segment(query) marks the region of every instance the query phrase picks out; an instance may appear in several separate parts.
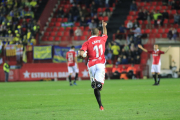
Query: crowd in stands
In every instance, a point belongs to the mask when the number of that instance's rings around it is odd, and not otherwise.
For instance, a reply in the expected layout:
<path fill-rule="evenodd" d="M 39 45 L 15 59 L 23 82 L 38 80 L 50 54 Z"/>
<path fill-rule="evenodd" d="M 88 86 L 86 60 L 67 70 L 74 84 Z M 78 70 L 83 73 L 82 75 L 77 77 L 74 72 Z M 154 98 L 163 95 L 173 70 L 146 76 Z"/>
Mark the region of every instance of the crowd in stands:
<path fill-rule="evenodd" d="M 34 17 L 35 12 L 37 11 L 38 5 L 40 1 L 34 0 L 2 0 L 2 2 L 0 4 L 0 37 L 12 37 L 12 40 L 8 43 L 11 44 L 23 44 L 34 45 L 36 44 L 36 40 L 35 38 L 36 34 L 39 30 L 39 26 L 36 21 Z"/>

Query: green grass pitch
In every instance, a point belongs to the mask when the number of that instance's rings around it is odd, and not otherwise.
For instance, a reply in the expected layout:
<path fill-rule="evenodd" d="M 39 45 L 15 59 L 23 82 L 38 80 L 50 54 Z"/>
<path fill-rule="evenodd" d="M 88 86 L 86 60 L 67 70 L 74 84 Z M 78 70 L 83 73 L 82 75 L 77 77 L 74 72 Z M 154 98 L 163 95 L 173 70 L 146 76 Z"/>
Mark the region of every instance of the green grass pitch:
<path fill-rule="evenodd" d="M 70 87 L 68 81 L 48 82 L 22 82 L 0 83 L 0 120 L 180 120 L 180 79 L 161 79 L 161 84 L 158 86 L 152 86 L 153 82 L 152 78 L 147 80 L 106 80 L 103 90 L 101 92 L 102 102 L 104 106 L 105 110 L 100 112 L 98 105 L 94 96 L 93 90 L 90 85 L 90 81 L 77 81 L 78 86 L 74 86 Z"/>

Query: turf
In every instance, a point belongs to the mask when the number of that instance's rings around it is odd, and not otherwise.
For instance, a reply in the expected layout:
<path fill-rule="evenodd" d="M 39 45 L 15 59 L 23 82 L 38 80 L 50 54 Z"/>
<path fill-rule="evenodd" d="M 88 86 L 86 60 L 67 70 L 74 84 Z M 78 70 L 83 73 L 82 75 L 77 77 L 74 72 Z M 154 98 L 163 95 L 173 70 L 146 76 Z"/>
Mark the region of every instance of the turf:
<path fill-rule="evenodd" d="M 78 81 L 78 86 L 74 86 L 70 87 L 68 81 L 50 82 L 28 82 L 0 83 L 0 120 L 180 120 L 180 79 L 162 79 L 160 86 L 152 86 L 153 82 L 152 78 L 147 80 L 106 80 L 103 90 L 101 92 L 102 100 L 105 110 L 103 111 L 99 111 L 99 108 L 94 96 L 93 91 L 90 86 L 90 81 Z"/>

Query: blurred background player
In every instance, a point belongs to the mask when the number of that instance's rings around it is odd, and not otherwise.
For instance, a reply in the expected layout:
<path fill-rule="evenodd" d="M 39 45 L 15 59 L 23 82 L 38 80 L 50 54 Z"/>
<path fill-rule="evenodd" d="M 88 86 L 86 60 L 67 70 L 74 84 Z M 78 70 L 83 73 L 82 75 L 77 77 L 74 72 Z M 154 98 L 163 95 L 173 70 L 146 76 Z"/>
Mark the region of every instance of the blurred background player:
<path fill-rule="evenodd" d="M 77 81 L 79 71 L 77 61 L 77 56 L 75 51 L 75 47 L 73 46 L 71 46 L 71 48 L 66 54 L 67 64 L 68 68 L 69 78 L 70 86 L 72 86 L 71 80 L 71 76 L 74 71 L 75 75 L 75 79 L 73 84 L 76 85 L 78 85 L 76 83 L 76 79 Z"/>
<path fill-rule="evenodd" d="M 151 70 L 151 72 L 153 76 L 155 82 L 154 85 L 159 85 L 160 84 L 160 80 L 161 74 L 160 76 L 161 62 L 160 55 L 166 53 L 167 53 L 168 49 L 169 51 L 170 45 L 169 48 L 164 52 L 165 51 L 161 51 L 158 49 L 158 45 L 156 43 L 154 46 L 154 50 L 149 51 L 143 48 L 142 45 L 139 45 L 137 46 L 145 52 L 149 52 L 147 53 L 152 54 L 153 60 Z M 156 73 L 158 76 L 158 80 L 156 80 Z"/>
<path fill-rule="evenodd" d="M 108 37 L 107 35 L 107 31 L 106 27 L 107 23 L 106 23 L 103 21 L 102 20 L 103 33 L 102 37 L 98 36 L 99 34 L 99 30 L 97 28 L 93 28 L 91 31 L 91 35 L 92 35 L 82 46 L 82 48 L 81 48 L 78 56 L 85 58 L 87 56 L 89 60 L 87 65 L 88 67 L 90 77 L 91 81 L 91 86 L 94 90 L 94 93 L 97 101 L 99 105 L 100 110 L 104 110 L 104 108 L 101 102 L 100 91 L 102 88 L 104 83 L 105 75 L 105 61 L 106 63 L 104 52 L 105 54 L 105 45 Z M 87 50 L 87 54 L 86 53 Z"/>
<path fill-rule="evenodd" d="M 6 61 L 3 66 L 3 68 L 5 75 L 5 82 L 8 82 L 9 74 L 10 68 L 9 63 L 10 62 Z"/>

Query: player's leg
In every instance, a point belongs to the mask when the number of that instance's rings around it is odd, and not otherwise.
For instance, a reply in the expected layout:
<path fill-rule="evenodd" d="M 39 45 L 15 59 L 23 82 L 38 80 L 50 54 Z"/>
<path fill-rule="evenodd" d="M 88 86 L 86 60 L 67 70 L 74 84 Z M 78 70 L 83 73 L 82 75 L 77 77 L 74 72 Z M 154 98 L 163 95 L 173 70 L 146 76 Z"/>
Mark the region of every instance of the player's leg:
<path fill-rule="evenodd" d="M 97 64 L 96 67 L 95 79 L 96 81 L 96 88 L 94 89 L 94 93 L 96 97 L 96 99 L 99 105 L 100 109 L 100 110 L 104 110 L 101 100 L 100 90 L 101 91 L 102 90 L 104 82 L 105 76 L 105 65 L 103 64 Z"/>
<path fill-rule="evenodd" d="M 70 86 L 72 86 L 71 80 L 71 76 L 73 72 L 73 68 L 72 67 L 68 67 L 68 69 L 69 77 L 68 75 Z"/>
<path fill-rule="evenodd" d="M 78 85 L 76 83 L 76 81 L 78 78 L 79 69 L 77 68 L 77 64 L 75 64 L 74 68 L 75 74 L 76 72 L 75 76 L 74 85 Z"/>
<path fill-rule="evenodd" d="M 157 72 L 158 76 L 157 83 L 159 86 L 160 82 L 160 77 L 161 79 L 160 70 L 161 66 L 159 64 L 158 67 Z"/>
<path fill-rule="evenodd" d="M 155 82 L 154 85 L 157 85 L 156 72 L 155 74 L 156 68 L 156 66 L 154 65 L 152 65 L 151 70 L 151 72 Z"/>

